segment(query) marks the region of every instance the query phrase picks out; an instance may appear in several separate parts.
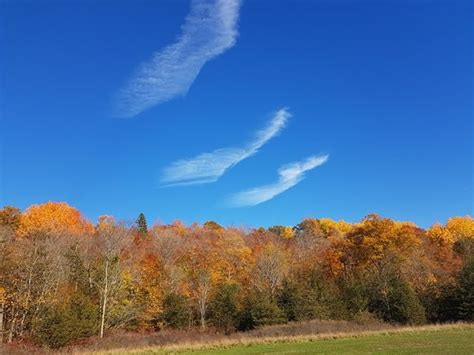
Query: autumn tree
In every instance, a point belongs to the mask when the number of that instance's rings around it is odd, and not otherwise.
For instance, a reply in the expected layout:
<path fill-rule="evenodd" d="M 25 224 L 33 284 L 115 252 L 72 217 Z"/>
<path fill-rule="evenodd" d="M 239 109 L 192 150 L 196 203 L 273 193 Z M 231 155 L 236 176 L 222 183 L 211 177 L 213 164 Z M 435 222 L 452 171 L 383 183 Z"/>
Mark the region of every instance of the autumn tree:
<path fill-rule="evenodd" d="M 44 316 L 43 309 L 45 304 L 57 302 L 61 297 L 59 286 L 64 281 L 65 259 L 62 250 L 67 250 L 70 240 L 64 236 L 55 236 L 50 235 L 38 235 L 34 238 L 22 238 L 14 241 L 8 246 L 10 250 L 2 264 L 2 278 L 1 282 L 4 286 L 5 292 L 6 317 L 8 328 L 7 340 L 10 342 L 16 337 L 20 338 L 31 329 L 35 322 Z"/>
<path fill-rule="evenodd" d="M 34 236 L 38 234 L 53 234 L 57 235 L 61 234 L 75 236 L 81 236 L 93 233 L 93 226 L 82 216 L 78 210 L 62 202 L 48 202 L 40 205 L 33 205 L 26 210 L 21 216 L 18 230 L 18 234 L 23 237 L 28 236 Z"/>
<path fill-rule="evenodd" d="M 123 226 L 115 223 L 109 218 L 102 218 L 97 227 L 94 252 L 96 253 L 97 266 L 93 278 L 93 282 L 99 291 L 100 295 L 100 327 L 99 334 L 102 339 L 105 329 L 110 325 L 112 320 L 110 316 L 111 312 L 119 301 L 119 296 L 125 284 L 123 269 L 125 259 L 124 252 L 130 244 L 131 240 L 130 232 Z"/>
<path fill-rule="evenodd" d="M 446 225 L 446 229 L 449 231 L 453 238 L 454 242 L 453 249 L 464 261 L 466 263 L 470 262 L 474 257 L 474 219 L 469 216 L 464 217 L 456 217 L 449 219 Z"/>
<path fill-rule="evenodd" d="M 4 206 L 0 211 L 0 226 L 9 228 L 10 229 L 14 232 L 16 232 L 20 225 L 21 215 L 21 211 L 17 208 L 10 206 Z"/>
<path fill-rule="evenodd" d="M 191 288 L 193 293 L 193 297 L 196 299 L 200 325 L 203 331 L 206 327 L 206 322 L 211 292 L 212 284 L 211 276 L 208 270 L 202 269 L 198 269 L 193 275 L 191 279 Z"/>
<path fill-rule="evenodd" d="M 275 297 L 277 291 L 281 285 L 287 273 L 287 261 L 283 251 L 279 249 L 273 244 L 268 244 L 257 258 L 254 271 L 254 283 L 257 288 L 262 291 L 265 290 L 269 293 L 272 299 Z"/>
<path fill-rule="evenodd" d="M 250 250 L 245 244 L 240 233 L 236 230 L 232 230 L 202 228 L 198 226 L 193 226 L 185 236 L 186 250 L 181 261 L 186 272 L 186 276 L 188 288 L 191 298 L 196 302 L 199 318 L 199 322 L 203 330 L 206 325 L 206 320 L 210 297 L 214 291 L 216 286 L 221 283 L 234 283 L 247 282 L 250 269 L 251 255 Z"/>
<path fill-rule="evenodd" d="M 371 214 L 356 224 L 326 219 L 306 218 L 294 228 L 280 225 L 252 229 L 224 227 L 212 221 L 187 225 L 179 221 L 168 224 L 158 224 L 148 229 L 144 216 L 131 226 L 118 222 L 111 216 L 101 216 L 94 227 L 76 209 L 64 203 L 49 202 L 41 205 L 33 205 L 23 213 L 13 207 L 0 209 L 0 331 L 5 341 L 29 339 L 55 348 L 94 334 L 104 337 L 109 329 L 120 328 L 143 330 L 158 330 L 164 327 L 205 329 L 209 325 L 228 333 L 236 329 L 247 330 L 266 325 L 314 319 L 355 319 L 360 322 L 374 318 L 389 322 L 415 324 L 424 322 L 425 314 L 429 321 L 472 321 L 472 308 L 474 232 L 472 217 L 453 217 L 444 224 L 436 224 L 426 230 L 410 222 L 402 222 Z M 146 232 L 147 238 L 136 238 Z"/>
<path fill-rule="evenodd" d="M 312 266 L 315 259 L 321 259 L 323 253 L 330 244 L 325 235 L 318 220 L 306 218 L 301 223 L 294 227 L 294 232 L 295 234 L 290 243 L 291 260 L 297 268 L 307 268 Z"/>
<path fill-rule="evenodd" d="M 214 221 L 208 221 L 204 223 L 203 226 L 205 228 L 217 231 L 223 229 L 223 227 L 221 225 Z"/>
<path fill-rule="evenodd" d="M 273 226 L 268 229 L 269 231 L 282 238 L 286 239 L 290 239 L 294 237 L 295 233 L 294 229 L 291 227 L 279 225 L 275 226 Z"/>
<path fill-rule="evenodd" d="M 463 217 L 456 217 L 450 218 L 446 224 L 446 227 L 453 237 L 454 241 L 457 241 L 463 239 L 474 239 L 474 219 L 470 216 Z"/>
<path fill-rule="evenodd" d="M 318 237 L 320 236 L 324 236 L 324 234 L 319 220 L 312 218 L 307 218 L 294 227 L 296 234 L 305 234 Z"/>

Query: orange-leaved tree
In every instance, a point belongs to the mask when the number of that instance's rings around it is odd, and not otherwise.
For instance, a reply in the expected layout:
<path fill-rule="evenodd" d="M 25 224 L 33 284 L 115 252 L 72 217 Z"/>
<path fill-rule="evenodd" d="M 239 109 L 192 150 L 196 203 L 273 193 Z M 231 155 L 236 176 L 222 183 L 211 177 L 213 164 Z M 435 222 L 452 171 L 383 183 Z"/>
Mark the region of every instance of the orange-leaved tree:
<path fill-rule="evenodd" d="M 59 235 L 72 235 L 74 236 L 89 235 L 94 231 L 93 225 L 84 218 L 78 210 L 63 202 L 48 202 L 40 205 L 33 205 L 26 210 L 21 216 L 18 231 L 18 235 L 23 237 L 28 236 L 33 236 L 42 233 L 50 235 L 52 234 Z"/>

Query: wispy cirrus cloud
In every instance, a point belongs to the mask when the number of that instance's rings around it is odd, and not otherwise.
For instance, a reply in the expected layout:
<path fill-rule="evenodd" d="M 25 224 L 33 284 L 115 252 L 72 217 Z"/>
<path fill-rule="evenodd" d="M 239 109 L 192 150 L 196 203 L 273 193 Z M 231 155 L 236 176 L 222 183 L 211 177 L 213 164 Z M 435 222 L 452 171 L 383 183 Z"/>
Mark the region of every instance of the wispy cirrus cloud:
<path fill-rule="evenodd" d="M 329 155 L 323 155 L 319 156 L 312 156 L 302 161 L 288 164 L 283 166 L 278 170 L 279 178 L 276 183 L 260 186 L 239 192 L 231 196 L 228 201 L 228 206 L 233 207 L 254 206 L 271 199 L 289 189 L 297 184 L 305 178 L 305 172 L 313 169 L 325 163 L 329 159 Z"/>
<path fill-rule="evenodd" d="M 126 84 L 119 92 L 115 100 L 115 115 L 119 117 L 132 117 L 151 107 L 169 100 L 177 96 L 186 94 L 206 62 L 221 54 L 234 45 L 238 34 L 237 26 L 241 0 L 191 0 L 191 9 L 181 28 L 182 32 L 176 42 L 155 53 L 149 61 L 141 64 Z"/>
<path fill-rule="evenodd" d="M 218 180 L 226 171 L 245 159 L 257 153 L 260 148 L 268 141 L 283 129 L 291 115 L 286 108 L 284 108 L 276 112 L 266 127 L 256 133 L 253 139 L 248 143 L 242 147 L 238 147 L 220 148 L 208 153 L 203 153 L 193 158 L 180 160 L 174 162 L 169 166 L 164 169 L 161 179 L 161 183 L 167 186 L 186 185 L 190 185 L 214 182 Z"/>

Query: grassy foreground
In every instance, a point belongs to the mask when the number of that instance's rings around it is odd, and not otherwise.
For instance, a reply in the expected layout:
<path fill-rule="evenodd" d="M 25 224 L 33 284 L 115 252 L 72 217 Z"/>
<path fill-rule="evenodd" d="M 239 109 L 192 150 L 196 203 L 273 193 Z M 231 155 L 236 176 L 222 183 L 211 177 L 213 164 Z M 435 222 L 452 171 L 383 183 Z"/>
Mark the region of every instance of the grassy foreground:
<path fill-rule="evenodd" d="M 387 335 L 381 335 L 363 336 L 356 338 L 348 338 L 308 341 L 289 343 L 259 344 L 248 346 L 238 346 L 226 349 L 210 350 L 202 350 L 192 354 L 255 354 L 268 353 L 315 354 L 319 353 L 324 354 L 342 354 L 340 353 L 355 354 L 379 353 L 388 354 L 418 354 L 422 353 L 429 354 L 474 354 L 474 329 L 456 330 L 451 329 L 442 331 L 429 331 L 411 332 Z"/>
<path fill-rule="evenodd" d="M 163 348 L 147 348 L 113 352 L 117 353 L 154 354 L 250 354 L 272 353 L 285 354 L 365 354 L 369 353 L 400 354 L 474 354 L 474 325 L 464 324 L 453 325 L 404 328 L 394 330 L 357 333 L 347 333 L 289 337 L 254 339 L 250 341 L 241 340 L 239 343 L 193 344 L 174 346 Z"/>

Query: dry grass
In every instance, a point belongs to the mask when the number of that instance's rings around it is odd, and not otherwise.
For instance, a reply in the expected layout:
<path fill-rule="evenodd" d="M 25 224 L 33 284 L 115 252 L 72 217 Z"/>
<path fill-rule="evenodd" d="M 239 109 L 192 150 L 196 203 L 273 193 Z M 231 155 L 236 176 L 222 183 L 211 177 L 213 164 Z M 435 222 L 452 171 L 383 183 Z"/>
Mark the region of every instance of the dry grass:
<path fill-rule="evenodd" d="M 230 336 L 214 338 L 212 341 L 203 341 L 189 340 L 177 343 L 142 347 L 126 347 L 115 349 L 96 351 L 86 351 L 86 353 L 99 354 L 135 354 L 145 352 L 176 352 L 198 350 L 207 350 L 234 347 L 235 346 L 247 346 L 259 344 L 264 344 L 312 341 L 329 339 L 348 338 L 355 338 L 373 335 L 388 335 L 402 333 L 428 331 L 436 331 L 450 329 L 461 329 L 474 328 L 474 324 L 460 323 L 437 325 L 433 325 L 406 327 L 397 327 L 385 324 L 379 324 L 375 327 L 380 329 L 363 329 L 371 327 L 366 325 L 360 325 L 359 330 L 352 322 L 332 322 L 313 321 L 304 323 L 283 325 L 263 328 L 257 331 L 246 333 L 236 333 Z M 299 331 L 303 333 L 288 335 L 278 335 L 276 334 L 295 333 Z M 306 333 L 311 330 L 315 331 L 312 333 Z M 337 328 L 338 325 L 343 327 Z"/>
<path fill-rule="evenodd" d="M 356 338 L 369 335 L 392 334 L 404 332 L 437 331 L 437 330 L 474 328 L 474 324 L 462 323 L 408 327 L 402 327 L 376 321 L 367 320 L 363 322 L 347 321 L 313 320 L 305 322 L 295 322 L 282 325 L 267 326 L 248 332 L 237 332 L 227 336 L 217 333 L 210 328 L 207 332 L 202 332 L 197 329 L 193 329 L 185 331 L 173 330 L 164 330 L 157 332 L 137 332 L 115 331 L 103 339 L 91 338 L 73 344 L 56 352 L 63 354 L 126 354 L 146 352 L 175 352 L 227 348 L 240 345 L 245 346 L 276 343 L 313 341 L 327 339 L 350 338 Z M 28 343 L 18 343 L 0 348 L 0 353 L 11 354 L 29 354 L 34 353 L 38 354 L 53 353 L 50 349 L 40 348 Z"/>

